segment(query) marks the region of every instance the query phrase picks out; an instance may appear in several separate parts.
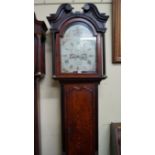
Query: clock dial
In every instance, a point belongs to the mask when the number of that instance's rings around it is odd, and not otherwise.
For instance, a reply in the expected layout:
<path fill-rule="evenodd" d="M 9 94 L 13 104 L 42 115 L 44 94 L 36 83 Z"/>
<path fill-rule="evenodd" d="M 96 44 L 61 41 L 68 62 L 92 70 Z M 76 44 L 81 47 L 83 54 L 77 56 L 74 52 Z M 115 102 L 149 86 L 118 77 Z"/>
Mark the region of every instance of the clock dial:
<path fill-rule="evenodd" d="M 78 23 L 78 24 L 70 26 L 66 31 L 64 34 L 64 36 L 60 39 L 61 49 L 61 72 L 64 73 L 82 73 L 87 72 L 85 73 L 91 72 L 95 72 L 96 70 L 96 37 L 94 37 L 92 33 L 85 25 Z"/>

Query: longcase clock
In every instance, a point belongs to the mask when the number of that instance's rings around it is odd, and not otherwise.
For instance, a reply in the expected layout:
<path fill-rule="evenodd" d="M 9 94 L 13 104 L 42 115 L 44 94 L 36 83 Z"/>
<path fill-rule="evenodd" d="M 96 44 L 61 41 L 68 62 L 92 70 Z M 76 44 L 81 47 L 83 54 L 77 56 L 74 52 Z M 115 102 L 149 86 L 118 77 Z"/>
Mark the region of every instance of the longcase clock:
<path fill-rule="evenodd" d="M 40 155 L 40 123 L 39 104 L 39 82 L 42 77 L 43 79 L 43 77 L 45 73 L 45 34 L 47 30 L 47 28 L 44 22 L 42 21 L 38 21 L 35 15 L 34 20 L 34 155 Z"/>
<path fill-rule="evenodd" d="M 61 89 L 62 117 L 62 127 L 63 155 L 98 155 L 98 86 L 101 80 L 106 78 L 105 71 L 105 57 L 104 34 L 106 30 L 105 25 L 108 18 L 104 13 L 99 13 L 98 9 L 94 4 L 90 3 L 85 4 L 82 8 L 84 12 L 72 12 L 73 9 L 71 5 L 66 3 L 61 5 L 58 9 L 56 14 L 52 14 L 47 18 L 51 26 L 52 55 L 53 69 L 53 78 L 60 81 Z"/>

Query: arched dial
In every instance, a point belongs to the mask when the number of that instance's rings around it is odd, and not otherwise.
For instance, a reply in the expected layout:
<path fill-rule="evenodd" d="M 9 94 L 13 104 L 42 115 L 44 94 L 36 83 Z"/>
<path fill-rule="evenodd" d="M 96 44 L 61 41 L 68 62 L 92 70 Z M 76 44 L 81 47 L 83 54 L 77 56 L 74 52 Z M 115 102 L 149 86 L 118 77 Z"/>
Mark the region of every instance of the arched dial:
<path fill-rule="evenodd" d="M 65 31 L 64 36 L 60 39 L 61 49 L 60 53 L 61 57 L 61 72 L 64 73 L 91 73 L 96 71 L 96 38 L 91 31 L 87 26 L 81 23 L 77 23 L 73 25 L 72 25 Z"/>

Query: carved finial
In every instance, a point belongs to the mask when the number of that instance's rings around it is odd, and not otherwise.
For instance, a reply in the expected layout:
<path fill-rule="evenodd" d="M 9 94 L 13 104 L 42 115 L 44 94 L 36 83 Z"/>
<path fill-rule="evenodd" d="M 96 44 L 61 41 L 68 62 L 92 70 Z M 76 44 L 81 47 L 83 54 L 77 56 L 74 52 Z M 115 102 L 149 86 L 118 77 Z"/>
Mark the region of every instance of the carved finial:
<path fill-rule="evenodd" d="M 82 8 L 84 11 L 85 12 L 89 11 L 90 7 L 91 6 L 87 3 L 88 4 L 85 4 Z"/>
<path fill-rule="evenodd" d="M 104 13 L 100 13 L 96 6 L 92 3 L 87 3 L 81 8 L 85 11 L 83 12 L 87 14 L 90 12 L 94 14 L 94 17 L 95 15 L 97 19 L 101 21 L 106 22 L 109 16 L 105 16 L 107 15 Z"/>
<path fill-rule="evenodd" d="M 74 9 L 70 4 L 66 3 L 65 7 L 65 11 L 68 12 L 70 12 Z"/>

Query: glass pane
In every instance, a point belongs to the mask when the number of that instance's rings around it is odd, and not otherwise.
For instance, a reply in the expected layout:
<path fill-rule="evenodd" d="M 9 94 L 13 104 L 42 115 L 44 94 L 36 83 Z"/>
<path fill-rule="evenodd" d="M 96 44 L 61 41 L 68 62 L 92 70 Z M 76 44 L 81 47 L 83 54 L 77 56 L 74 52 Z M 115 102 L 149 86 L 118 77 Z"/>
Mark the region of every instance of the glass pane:
<path fill-rule="evenodd" d="M 61 72 L 64 73 L 71 73 L 78 72 L 76 73 L 89 72 L 95 72 L 96 70 L 96 37 L 94 37 L 92 33 L 85 25 L 78 23 L 78 24 L 70 26 L 66 31 L 63 37 L 60 41 L 61 47 Z"/>

